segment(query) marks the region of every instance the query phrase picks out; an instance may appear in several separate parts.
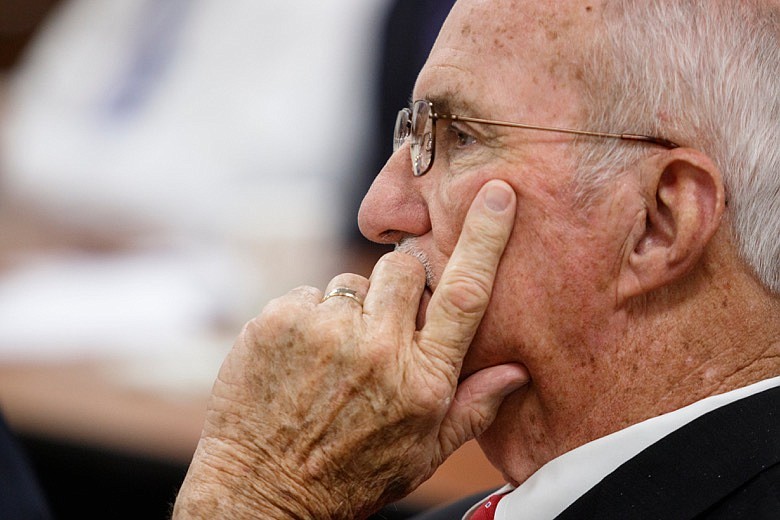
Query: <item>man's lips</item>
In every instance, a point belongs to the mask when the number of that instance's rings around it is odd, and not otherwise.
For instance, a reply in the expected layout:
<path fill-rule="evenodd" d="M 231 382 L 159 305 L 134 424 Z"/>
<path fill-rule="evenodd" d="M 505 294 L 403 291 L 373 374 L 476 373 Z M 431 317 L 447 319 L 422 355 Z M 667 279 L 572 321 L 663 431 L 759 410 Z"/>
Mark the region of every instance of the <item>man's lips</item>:
<path fill-rule="evenodd" d="M 427 284 L 421 297 L 416 320 L 416 326 L 417 330 L 421 330 L 426 321 L 427 308 L 430 302 L 432 295 L 432 291 Z"/>

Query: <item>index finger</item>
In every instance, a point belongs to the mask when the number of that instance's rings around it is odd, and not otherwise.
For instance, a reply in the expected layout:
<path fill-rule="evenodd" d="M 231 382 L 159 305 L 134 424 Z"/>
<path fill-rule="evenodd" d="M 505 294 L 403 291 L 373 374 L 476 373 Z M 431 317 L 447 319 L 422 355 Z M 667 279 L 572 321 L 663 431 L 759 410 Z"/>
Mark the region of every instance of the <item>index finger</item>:
<path fill-rule="evenodd" d="M 419 335 L 419 347 L 428 358 L 433 357 L 446 360 L 458 368 L 482 319 L 490 298 L 497 268 L 512 229 L 515 217 L 516 195 L 508 184 L 499 180 L 491 180 L 485 184 L 474 199 L 467 215 L 458 241 L 429 304 L 426 315 L 426 322 Z"/>

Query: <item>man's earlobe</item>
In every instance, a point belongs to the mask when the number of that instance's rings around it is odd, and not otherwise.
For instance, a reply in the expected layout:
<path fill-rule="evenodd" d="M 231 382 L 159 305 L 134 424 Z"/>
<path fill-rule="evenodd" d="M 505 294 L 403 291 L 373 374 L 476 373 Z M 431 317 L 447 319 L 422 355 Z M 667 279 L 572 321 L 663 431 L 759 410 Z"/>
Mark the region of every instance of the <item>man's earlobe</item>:
<path fill-rule="evenodd" d="M 692 270 L 704 253 L 711 239 L 718 229 L 725 207 L 724 187 L 719 169 L 706 155 L 694 149 L 680 148 L 664 154 L 662 159 L 649 163 L 646 180 L 647 196 L 644 228 L 641 222 L 637 223 L 639 228 L 632 236 L 633 246 L 627 260 L 619 288 L 622 300 L 632 298 L 672 283 Z"/>

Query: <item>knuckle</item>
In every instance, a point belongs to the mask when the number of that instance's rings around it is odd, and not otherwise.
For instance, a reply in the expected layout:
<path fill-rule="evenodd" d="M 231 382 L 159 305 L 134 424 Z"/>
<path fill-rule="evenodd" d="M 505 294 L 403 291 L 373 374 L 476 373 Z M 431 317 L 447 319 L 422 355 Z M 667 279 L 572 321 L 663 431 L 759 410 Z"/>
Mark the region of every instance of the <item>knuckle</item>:
<path fill-rule="evenodd" d="M 262 323 L 265 326 L 274 329 L 287 329 L 291 327 L 295 324 L 295 320 L 289 304 L 284 298 L 279 298 L 271 301 L 264 307 L 259 316 L 253 319 L 250 323 L 258 326 Z"/>
<path fill-rule="evenodd" d="M 478 272 L 468 272 L 455 268 L 450 271 L 437 289 L 446 304 L 443 310 L 451 314 L 450 318 L 455 319 L 467 318 L 484 312 L 491 294 L 492 286 L 488 277 Z"/>
<path fill-rule="evenodd" d="M 250 322 L 258 328 L 281 331 L 292 331 L 300 329 L 305 322 L 304 316 L 311 313 L 311 308 L 314 301 L 319 299 L 320 293 L 318 289 L 308 286 L 301 286 L 280 297 L 274 299 L 267 303 L 259 315 Z"/>
<path fill-rule="evenodd" d="M 443 390 L 448 390 L 456 385 L 459 364 L 453 361 L 449 353 L 451 349 L 447 342 L 447 338 L 438 341 L 431 338 L 421 339 L 421 351 L 425 352 L 424 359 L 418 363 L 427 371 L 425 372 L 430 375 L 431 380 L 442 382 L 447 387 Z"/>
<path fill-rule="evenodd" d="M 500 253 L 504 248 L 506 243 L 507 237 L 506 233 L 501 230 L 497 230 L 494 223 L 491 221 L 480 220 L 473 223 L 467 227 L 466 231 L 469 237 L 469 242 L 477 254 L 488 255 L 495 255 Z"/>
<path fill-rule="evenodd" d="M 358 286 L 362 286 L 366 281 L 365 277 L 354 273 L 341 273 L 333 278 L 330 282 L 329 286 L 343 286 L 351 288 L 354 288 Z"/>
<path fill-rule="evenodd" d="M 402 272 L 408 272 L 411 276 L 416 277 L 425 276 L 425 270 L 420 260 L 416 257 L 410 254 L 397 251 L 393 251 L 388 253 L 387 253 L 380 258 L 379 262 L 392 269 Z"/>

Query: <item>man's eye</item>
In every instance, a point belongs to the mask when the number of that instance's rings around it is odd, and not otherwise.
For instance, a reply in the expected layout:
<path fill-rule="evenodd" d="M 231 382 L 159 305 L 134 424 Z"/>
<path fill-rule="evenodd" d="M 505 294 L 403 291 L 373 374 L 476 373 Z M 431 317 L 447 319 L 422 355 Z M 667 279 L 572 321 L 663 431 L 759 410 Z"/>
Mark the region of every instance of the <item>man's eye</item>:
<path fill-rule="evenodd" d="M 466 147 L 475 143 L 476 142 L 476 138 L 460 129 L 454 126 L 450 126 L 450 131 L 454 138 L 455 142 L 458 147 Z"/>

